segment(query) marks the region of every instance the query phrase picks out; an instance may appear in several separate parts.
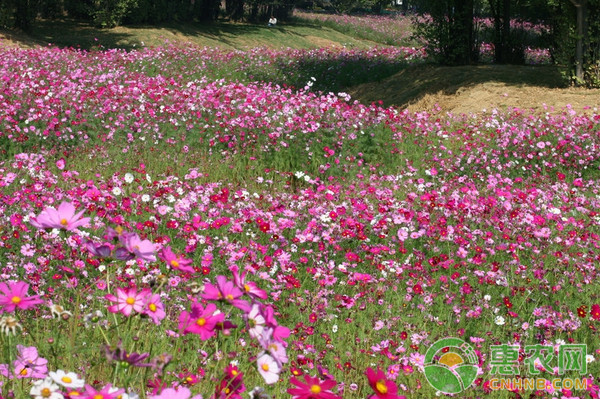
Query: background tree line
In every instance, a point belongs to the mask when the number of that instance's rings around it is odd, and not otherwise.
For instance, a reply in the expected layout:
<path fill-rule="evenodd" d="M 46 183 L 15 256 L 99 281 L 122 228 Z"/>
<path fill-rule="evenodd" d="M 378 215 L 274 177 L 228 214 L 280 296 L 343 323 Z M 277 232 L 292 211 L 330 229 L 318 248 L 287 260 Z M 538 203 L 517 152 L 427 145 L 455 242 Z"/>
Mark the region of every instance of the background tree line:
<path fill-rule="evenodd" d="M 548 48 L 555 63 L 565 68 L 565 75 L 576 84 L 600 88 L 600 0 L 412 0 L 420 12 L 429 15 L 428 19 L 419 18 L 416 23 L 416 34 L 427 42 L 428 52 L 439 64 L 458 65 L 477 63 L 479 55 L 479 46 L 482 41 L 488 41 L 494 44 L 494 61 L 501 64 L 509 63 L 516 64 L 524 63 L 524 54 L 526 46 L 531 45 Z M 483 29 L 478 22 L 485 17 L 492 18 L 493 30 Z M 539 29 L 535 36 L 537 43 L 532 43 L 531 33 L 534 29 Z M 538 24 L 536 28 L 526 27 L 522 21 Z"/>
<path fill-rule="evenodd" d="M 174 21 L 213 21 L 221 17 L 229 20 L 254 22 L 265 21 L 272 16 L 284 21 L 289 18 L 294 7 L 299 6 L 316 5 L 338 12 L 367 11 L 380 12 L 385 8 L 394 6 L 399 10 L 415 12 L 415 34 L 426 42 L 427 49 L 433 60 L 439 63 L 453 65 L 478 63 L 480 43 L 493 43 L 495 63 L 523 63 L 525 47 L 531 44 L 531 29 L 525 29 L 517 21 L 527 21 L 545 27 L 543 31 L 536 34 L 534 46 L 549 48 L 555 63 L 565 67 L 566 75 L 576 83 L 600 87 L 600 0 L 403 0 L 401 6 L 394 0 L 0 0 L 0 26 L 29 29 L 37 18 L 53 19 L 66 16 L 89 21 L 100 27 L 112 27 L 122 24 L 157 24 Z M 486 18 L 493 22 L 483 27 L 481 21 Z"/>
<path fill-rule="evenodd" d="M 78 19 L 92 21 L 97 27 L 108 28 L 124 24 L 157 24 L 174 21 L 213 21 L 221 16 L 231 20 L 256 22 L 265 20 L 272 16 L 282 20 L 289 18 L 295 5 L 295 0 L 0 0 L 0 26 L 17 28 L 28 31 L 37 18 L 53 19 L 67 16 Z"/>

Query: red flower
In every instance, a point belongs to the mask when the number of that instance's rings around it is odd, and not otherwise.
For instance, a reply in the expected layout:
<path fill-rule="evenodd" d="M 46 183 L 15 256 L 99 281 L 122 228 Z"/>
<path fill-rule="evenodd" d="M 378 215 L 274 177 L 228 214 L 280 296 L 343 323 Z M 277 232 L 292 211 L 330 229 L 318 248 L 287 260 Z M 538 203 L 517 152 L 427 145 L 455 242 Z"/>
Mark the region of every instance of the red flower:
<path fill-rule="evenodd" d="M 586 312 L 587 306 L 583 305 L 577 308 L 578 317 L 579 316 L 581 318 L 585 318 L 587 314 L 587 310 Z"/>
<path fill-rule="evenodd" d="M 596 304 L 593 304 L 591 308 L 590 314 L 592 318 L 593 319 L 598 321 L 599 319 L 600 321 L 600 305 Z"/>
<path fill-rule="evenodd" d="M 375 393 L 369 398 L 382 399 L 389 399 L 406 398 L 401 396 L 398 396 L 396 384 L 392 381 L 387 379 L 384 372 L 378 368 L 377 372 L 370 368 L 368 368 L 366 372 L 369 384 Z"/>
<path fill-rule="evenodd" d="M 413 289 L 414 293 L 418 294 L 422 294 L 423 292 L 423 290 L 420 284 L 415 284 L 413 287 Z"/>

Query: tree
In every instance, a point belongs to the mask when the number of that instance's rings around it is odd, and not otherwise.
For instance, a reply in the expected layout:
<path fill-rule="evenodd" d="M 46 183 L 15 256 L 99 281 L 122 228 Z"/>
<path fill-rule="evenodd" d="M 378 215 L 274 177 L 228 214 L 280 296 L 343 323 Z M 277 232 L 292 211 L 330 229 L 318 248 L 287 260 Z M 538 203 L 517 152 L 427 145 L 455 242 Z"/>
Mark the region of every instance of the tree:
<path fill-rule="evenodd" d="M 575 75 L 578 82 L 583 82 L 584 79 L 583 66 L 584 61 L 583 56 L 584 49 L 583 51 L 586 33 L 584 25 L 585 25 L 585 17 L 587 6 L 587 0 L 571 0 L 577 11 L 576 13 L 577 37 L 576 42 L 575 65 L 576 71 Z"/>
<path fill-rule="evenodd" d="M 416 25 L 415 36 L 425 41 L 428 55 L 436 61 L 442 64 L 453 65 L 462 65 L 471 64 L 477 61 L 477 50 L 475 45 L 473 20 L 474 10 L 474 0 L 429 0 L 431 1 L 420 1 L 419 8 L 422 14 L 416 18 Z"/>

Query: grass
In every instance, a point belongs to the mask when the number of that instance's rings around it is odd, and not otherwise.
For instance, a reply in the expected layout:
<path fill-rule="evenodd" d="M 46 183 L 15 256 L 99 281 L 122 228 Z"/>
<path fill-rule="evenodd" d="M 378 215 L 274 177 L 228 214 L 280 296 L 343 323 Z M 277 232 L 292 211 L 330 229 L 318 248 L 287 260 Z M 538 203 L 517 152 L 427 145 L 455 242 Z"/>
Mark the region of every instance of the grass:
<path fill-rule="evenodd" d="M 68 19 L 53 21 L 46 20 L 37 22 L 29 34 L 6 30 L 0 31 L 0 37 L 21 46 L 44 46 L 50 43 L 57 46 L 90 49 L 101 47 L 106 48 L 123 48 L 129 50 L 146 46 L 161 46 L 166 42 L 183 44 L 188 43 L 203 47 L 205 46 L 240 50 L 258 47 L 302 49 L 337 46 L 365 49 L 373 46 L 376 42 L 357 38 L 317 24 L 304 21 L 298 21 L 290 24 L 282 23 L 275 27 L 268 27 L 264 24 L 253 24 L 224 22 L 204 23 L 172 23 L 159 26 L 123 26 L 110 29 L 99 29 L 86 22 Z"/>

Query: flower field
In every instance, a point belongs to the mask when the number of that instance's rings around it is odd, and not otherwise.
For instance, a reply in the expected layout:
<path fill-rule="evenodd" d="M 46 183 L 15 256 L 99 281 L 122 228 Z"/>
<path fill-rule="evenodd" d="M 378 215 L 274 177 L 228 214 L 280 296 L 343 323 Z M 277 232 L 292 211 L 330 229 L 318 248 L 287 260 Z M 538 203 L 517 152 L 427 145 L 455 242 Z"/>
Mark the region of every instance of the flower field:
<path fill-rule="evenodd" d="M 600 252 L 600 113 L 531 113 L 522 109 L 456 116 L 359 104 L 337 90 L 349 82 L 421 61 L 423 53 L 413 48 L 384 48 L 368 50 L 257 50 L 237 52 L 195 48 L 164 47 L 128 52 L 113 50 L 85 52 L 52 48 L 0 50 L 0 274 L 0 392 L 2 397 L 71 398 L 282 398 L 398 398 L 445 397 L 425 378 L 426 354 L 431 345 L 446 337 L 460 338 L 474 349 L 476 377 L 460 397 L 599 397 L 600 303 L 597 268 Z M 520 349 L 506 367 L 515 375 L 542 378 L 546 384 L 529 390 L 516 385 L 497 392 L 493 379 L 500 376 L 490 347 L 502 345 Z M 560 346 L 586 344 L 584 373 L 557 365 Z M 584 388 L 555 387 L 556 377 L 586 378 Z"/>
<path fill-rule="evenodd" d="M 294 15 L 301 20 L 320 24 L 348 34 L 357 37 L 392 46 L 420 46 L 419 41 L 413 37 L 413 25 L 415 16 L 408 16 L 399 14 L 393 15 L 363 15 L 359 16 L 344 14 L 340 15 L 296 10 Z M 512 35 L 524 44 L 524 62 L 530 65 L 551 64 L 551 56 L 544 40 L 550 31 L 549 27 L 518 20 L 511 20 Z M 493 30 L 493 20 L 486 18 L 475 18 L 475 31 L 479 39 L 479 61 L 485 63 L 492 63 L 494 59 Z"/>

